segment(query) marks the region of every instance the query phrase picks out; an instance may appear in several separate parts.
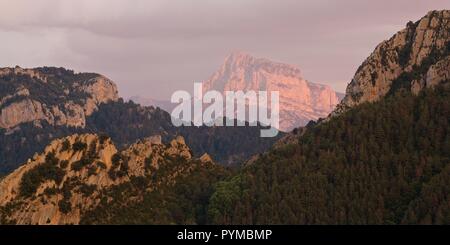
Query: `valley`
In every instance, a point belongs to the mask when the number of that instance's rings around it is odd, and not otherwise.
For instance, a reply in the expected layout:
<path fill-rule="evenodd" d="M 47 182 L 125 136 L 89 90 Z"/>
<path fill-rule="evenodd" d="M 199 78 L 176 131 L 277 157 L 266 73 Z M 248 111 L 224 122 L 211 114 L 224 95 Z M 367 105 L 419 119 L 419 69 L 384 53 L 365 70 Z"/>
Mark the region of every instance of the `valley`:
<path fill-rule="evenodd" d="M 300 224 L 305 225 L 368 224 L 387 225 L 410 224 L 450 224 L 450 10 L 431 11 L 415 22 L 409 22 L 389 39 L 381 42 L 360 66 L 348 85 L 344 98 L 326 86 L 309 82 L 302 77 L 299 68 L 238 52 L 230 55 L 219 70 L 202 84 L 204 91 L 251 90 L 280 91 L 280 127 L 287 132 L 272 138 L 259 138 L 263 126 L 221 127 L 174 127 L 169 113 L 158 107 L 141 105 L 121 98 L 114 82 L 103 75 L 92 73 L 76 73 L 65 68 L 45 67 L 25 69 L 20 67 L 0 69 L 0 172 L 4 175 L 0 180 L 0 224 L 148 224 L 199 225 L 212 224 L 227 225 Z"/>

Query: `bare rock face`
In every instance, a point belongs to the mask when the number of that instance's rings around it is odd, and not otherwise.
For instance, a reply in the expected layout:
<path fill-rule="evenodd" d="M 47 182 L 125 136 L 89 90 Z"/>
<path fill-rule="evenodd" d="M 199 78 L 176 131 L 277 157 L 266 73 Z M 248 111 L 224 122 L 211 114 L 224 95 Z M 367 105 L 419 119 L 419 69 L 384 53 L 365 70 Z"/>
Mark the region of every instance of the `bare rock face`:
<path fill-rule="evenodd" d="M 23 122 L 27 122 L 37 120 L 43 120 L 47 118 L 47 116 L 41 103 L 37 101 L 29 99 L 25 99 L 18 102 L 16 102 L 4 108 L 2 108 L 0 116 L 0 127 L 5 128 L 10 128 L 15 126 Z"/>
<path fill-rule="evenodd" d="M 88 98 L 84 107 L 85 114 L 88 116 L 92 114 L 96 110 L 98 105 L 102 103 L 106 103 L 110 101 L 118 101 L 118 91 L 116 85 L 112 81 L 107 78 L 103 76 L 99 76 L 88 81 L 87 85 L 82 85 L 79 89 L 92 96 Z"/>
<path fill-rule="evenodd" d="M 42 68 L 26 69 L 18 67 L 14 68 L 0 68 L 0 85 L 4 88 L 1 92 L 0 109 L 0 128 L 10 129 L 22 123 L 40 121 L 45 121 L 52 125 L 62 125 L 76 127 L 85 127 L 86 121 L 86 117 L 90 115 L 97 109 L 99 104 L 118 100 L 118 93 L 116 85 L 110 80 L 102 75 L 86 73 L 77 73 L 61 68 Z"/>
<path fill-rule="evenodd" d="M 205 163 L 209 162 L 213 162 L 213 161 L 209 154 L 205 153 L 198 159 L 202 162 L 206 162 Z"/>
<path fill-rule="evenodd" d="M 426 87 L 430 87 L 448 81 L 450 67 L 449 63 L 450 47 L 450 10 L 444 10 L 442 11 L 432 11 L 415 23 L 409 22 L 406 28 L 400 31 L 388 40 L 381 43 L 376 47 L 374 51 L 363 63 L 358 69 L 350 84 L 348 85 L 345 97 L 338 107 L 335 113 L 338 113 L 350 107 L 366 102 L 371 102 L 376 101 L 388 94 L 399 89 L 406 89 L 416 93 Z"/>
<path fill-rule="evenodd" d="M 430 87 L 434 86 L 442 82 L 442 81 L 446 81 L 450 80 L 450 55 L 448 56 L 447 56 L 430 67 L 427 72 L 424 80 L 425 82 L 425 86 Z"/>
<path fill-rule="evenodd" d="M 210 90 L 216 90 L 224 93 L 226 91 L 246 91 L 250 90 L 259 91 L 279 91 L 280 99 L 280 129 L 284 131 L 289 131 L 297 127 L 306 125 L 311 120 L 317 120 L 318 118 L 325 117 L 333 110 L 340 100 L 340 95 L 334 91 L 328 86 L 309 82 L 304 79 L 301 74 L 300 69 L 294 66 L 275 62 L 265 59 L 253 57 L 245 53 L 238 52 L 230 55 L 225 61 L 221 68 L 215 73 L 211 77 L 208 81 L 204 82 L 204 92 Z"/>
<path fill-rule="evenodd" d="M 180 157 L 187 161 L 192 158 L 189 147 L 185 144 L 183 137 L 178 137 L 168 144 L 162 144 L 159 137 L 152 137 L 140 140 L 123 151 L 119 151 L 108 137 L 91 134 L 81 134 L 55 140 L 45 148 L 43 153 L 37 154 L 21 167 L 0 181 L 0 216 L 4 222 L 18 224 L 78 224 L 83 213 L 96 207 L 101 200 L 103 190 L 125 183 L 136 177 L 148 178 L 157 169 L 169 159 Z M 181 174 L 176 170 L 172 175 Z M 212 164 L 212 160 L 208 157 L 208 163 Z"/>

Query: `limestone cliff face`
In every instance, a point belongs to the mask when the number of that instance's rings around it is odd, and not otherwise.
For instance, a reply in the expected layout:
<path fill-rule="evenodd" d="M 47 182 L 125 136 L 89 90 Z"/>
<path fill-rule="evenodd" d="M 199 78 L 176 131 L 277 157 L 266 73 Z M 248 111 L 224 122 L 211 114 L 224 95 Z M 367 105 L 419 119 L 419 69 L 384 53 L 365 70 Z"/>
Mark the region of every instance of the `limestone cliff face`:
<path fill-rule="evenodd" d="M 259 91 L 279 91 L 280 98 L 280 129 L 284 131 L 288 131 L 299 126 L 304 126 L 311 120 L 317 120 L 318 118 L 325 117 L 334 109 L 341 99 L 339 94 L 332 90 L 329 86 L 308 82 L 302 77 L 300 69 L 294 66 L 275 62 L 265 59 L 252 57 L 251 55 L 241 52 L 237 52 L 230 55 L 219 70 L 213 74 L 209 80 L 204 83 L 204 91 L 215 90 L 222 92 L 229 91 L 246 91 L 250 90 Z"/>
<path fill-rule="evenodd" d="M 78 224 L 83 213 L 96 207 L 103 198 L 102 193 L 109 188 L 125 183 L 136 177 L 142 177 L 147 178 L 168 159 L 180 157 L 187 161 L 192 159 L 191 151 L 185 143 L 183 137 L 177 137 L 166 145 L 161 143 L 161 137 L 156 136 L 140 140 L 123 151 L 119 151 L 108 137 L 91 134 L 81 134 L 55 140 L 45 148 L 43 153 L 37 154 L 24 165 L 0 181 L 0 213 L 2 222 L 20 224 Z M 199 160 L 205 164 L 212 164 L 210 158 L 206 156 Z M 171 177 L 182 173 L 181 169 L 170 174 L 166 181 L 171 181 Z M 158 188 L 155 183 L 149 188 Z"/>
<path fill-rule="evenodd" d="M 0 103 L 0 128 L 4 128 L 8 129 L 13 128 L 22 123 L 31 122 L 46 121 L 52 125 L 60 125 L 76 127 L 85 127 L 86 121 L 86 117 L 90 115 L 97 109 L 99 104 L 118 100 L 118 93 L 116 85 L 110 80 L 102 75 L 86 73 L 76 73 L 60 68 L 43 68 L 25 69 L 17 67 L 15 68 L 0 68 L 0 75 L 1 96 Z"/>
<path fill-rule="evenodd" d="M 408 89 L 415 93 L 419 92 L 423 88 L 432 86 L 449 80 L 450 62 L 450 10 L 444 10 L 442 11 L 432 11 L 415 23 L 409 22 L 406 28 L 400 31 L 388 40 L 381 43 L 377 46 L 373 52 L 363 63 L 358 69 L 354 77 L 347 88 L 345 97 L 338 107 L 335 113 L 338 113 L 348 108 L 364 102 L 375 102 L 389 93 L 399 89 Z"/>

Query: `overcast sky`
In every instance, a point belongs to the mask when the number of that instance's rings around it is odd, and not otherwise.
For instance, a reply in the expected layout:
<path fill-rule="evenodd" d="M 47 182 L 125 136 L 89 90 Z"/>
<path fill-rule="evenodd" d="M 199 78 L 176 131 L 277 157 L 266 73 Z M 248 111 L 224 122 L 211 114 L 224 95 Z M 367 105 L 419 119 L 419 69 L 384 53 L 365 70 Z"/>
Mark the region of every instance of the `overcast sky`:
<path fill-rule="evenodd" d="M 327 84 L 342 92 L 358 67 L 380 41 L 388 38 L 404 27 L 409 20 L 415 21 L 432 9 L 450 9 L 450 0 L 312 0 L 308 1 L 286 0 L 116 0 L 0 0 L 0 66 L 34 67 L 39 66 L 61 66 L 79 71 L 90 71 L 104 74 L 118 84 L 121 96 L 127 97 L 135 95 L 160 99 L 169 99 L 172 91 L 180 89 L 193 90 L 192 83 L 205 80 L 218 68 L 229 53 L 236 50 L 245 51 L 253 55 L 299 66 L 306 80 Z"/>

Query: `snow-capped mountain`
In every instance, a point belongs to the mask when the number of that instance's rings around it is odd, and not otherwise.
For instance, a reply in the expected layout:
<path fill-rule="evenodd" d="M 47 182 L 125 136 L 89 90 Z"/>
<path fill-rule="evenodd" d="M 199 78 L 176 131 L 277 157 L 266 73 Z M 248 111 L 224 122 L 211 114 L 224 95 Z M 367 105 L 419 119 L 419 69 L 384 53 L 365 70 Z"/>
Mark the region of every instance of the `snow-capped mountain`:
<path fill-rule="evenodd" d="M 223 65 L 208 80 L 203 83 L 203 91 L 216 90 L 225 93 L 225 91 L 251 90 L 258 91 L 279 91 L 280 98 L 280 130 L 289 131 L 297 127 L 306 125 L 311 120 L 316 120 L 327 116 L 335 107 L 339 102 L 343 95 L 336 92 L 326 85 L 312 83 L 304 79 L 299 68 L 295 66 L 271 61 L 267 59 L 260 58 L 256 58 L 246 53 L 240 52 L 235 52 L 227 57 Z"/>

